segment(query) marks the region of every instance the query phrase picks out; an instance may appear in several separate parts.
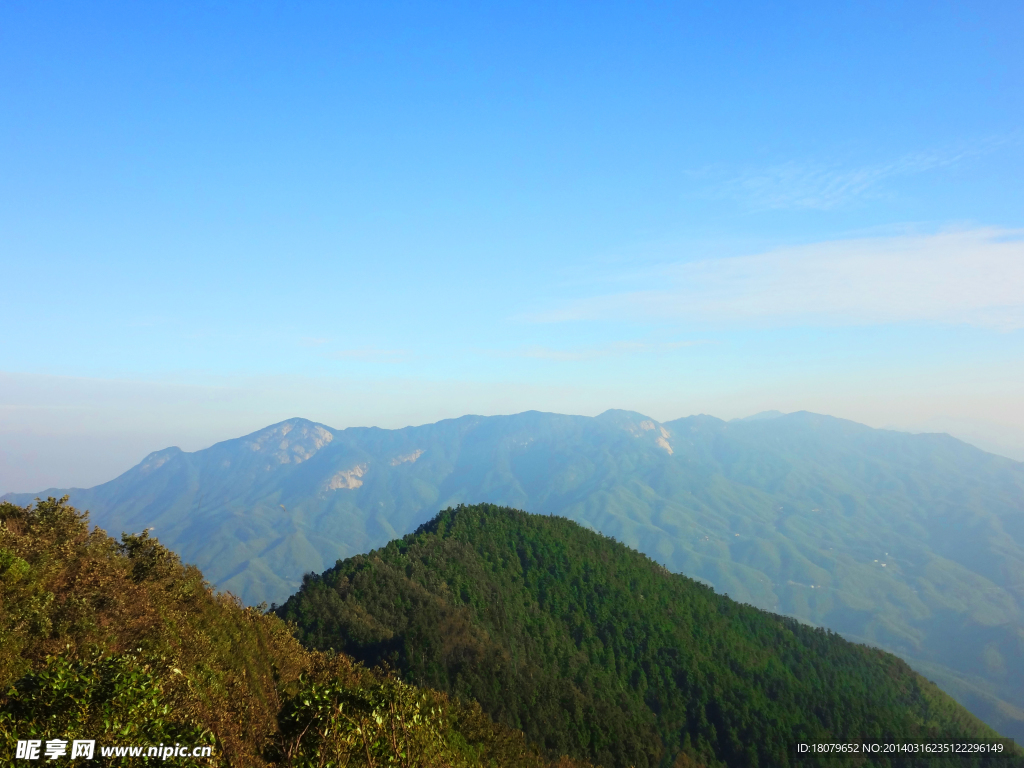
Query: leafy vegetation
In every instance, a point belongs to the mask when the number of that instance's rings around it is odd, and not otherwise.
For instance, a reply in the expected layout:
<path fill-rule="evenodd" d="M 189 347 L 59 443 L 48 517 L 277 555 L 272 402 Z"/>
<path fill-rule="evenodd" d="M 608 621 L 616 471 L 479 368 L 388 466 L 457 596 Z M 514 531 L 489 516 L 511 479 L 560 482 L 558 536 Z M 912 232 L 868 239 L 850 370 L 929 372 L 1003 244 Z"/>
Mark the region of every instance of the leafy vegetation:
<path fill-rule="evenodd" d="M 314 649 L 343 651 L 369 664 L 389 663 L 411 681 L 479 702 L 497 721 L 522 730 L 551 754 L 568 753 L 608 767 L 684 765 L 783 766 L 794 764 L 793 742 L 911 741 L 996 736 L 992 731 L 896 657 L 731 600 L 690 579 L 673 574 L 641 554 L 562 518 L 539 516 L 491 505 L 449 508 L 414 533 L 373 552 L 345 560 L 320 576 L 307 575 L 301 590 L 276 611 L 298 625 L 300 640 Z"/>
<path fill-rule="evenodd" d="M 172 743 L 214 746 L 212 759 L 191 759 L 191 764 L 245 766 L 422 766 L 540 768 L 551 765 L 519 733 L 495 724 L 477 705 L 456 700 L 443 693 L 412 687 L 389 673 L 367 670 L 344 655 L 304 651 L 283 621 L 256 608 L 244 608 L 230 595 L 214 593 L 196 568 L 184 565 L 146 532 L 113 540 L 64 500 L 51 498 L 29 507 L 0 503 L 0 755 L 11 759 L 17 739 L 88 738 L 108 746 Z M 565 758 L 558 765 L 568 768 L 579 764 Z"/>

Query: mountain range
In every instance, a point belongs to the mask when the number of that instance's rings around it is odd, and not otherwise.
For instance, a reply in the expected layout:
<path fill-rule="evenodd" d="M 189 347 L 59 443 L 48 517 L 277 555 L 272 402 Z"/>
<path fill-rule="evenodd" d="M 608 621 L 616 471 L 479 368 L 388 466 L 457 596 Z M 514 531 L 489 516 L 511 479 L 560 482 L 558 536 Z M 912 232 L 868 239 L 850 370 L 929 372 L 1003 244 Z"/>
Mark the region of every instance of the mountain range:
<path fill-rule="evenodd" d="M 153 529 L 164 543 L 201 568 L 209 580 L 250 602 L 282 602 L 299 587 L 304 573 L 317 572 L 411 532 L 448 505 L 487 502 L 565 518 L 620 540 L 671 570 L 703 581 L 739 601 L 833 630 L 897 653 L 1002 733 L 1024 740 L 1024 464 L 985 453 L 943 434 L 908 435 L 805 412 L 728 422 L 698 415 L 663 423 L 633 412 L 609 411 L 594 418 L 533 412 L 501 417 L 469 416 L 406 429 L 353 428 L 340 430 L 296 418 L 191 454 L 172 448 L 154 453 L 117 479 L 91 489 L 50 489 L 37 495 L 70 495 L 73 505 L 90 509 L 93 521 L 114 532 Z M 37 494 L 9 494 L 3 498 L 25 505 Z"/>

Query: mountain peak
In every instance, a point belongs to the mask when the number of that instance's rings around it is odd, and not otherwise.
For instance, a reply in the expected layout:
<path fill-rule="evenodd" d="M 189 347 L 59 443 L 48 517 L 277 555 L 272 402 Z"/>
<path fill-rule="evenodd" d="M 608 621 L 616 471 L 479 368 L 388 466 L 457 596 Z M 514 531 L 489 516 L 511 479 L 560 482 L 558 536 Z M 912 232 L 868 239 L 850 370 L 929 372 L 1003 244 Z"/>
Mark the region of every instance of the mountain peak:
<path fill-rule="evenodd" d="M 301 418 L 293 418 L 268 427 L 242 438 L 243 445 L 253 452 L 268 456 L 277 464 L 300 463 L 312 457 L 324 446 L 332 442 L 334 438 L 334 432 L 323 425 Z"/>
<path fill-rule="evenodd" d="M 141 474 L 146 475 L 156 470 L 176 457 L 184 453 L 178 446 L 172 446 L 167 448 L 152 452 L 143 459 L 135 469 Z"/>
<path fill-rule="evenodd" d="M 636 425 L 645 422 L 655 425 L 659 423 L 644 414 L 632 411 L 619 409 L 609 409 L 595 417 L 596 420 L 618 426 L 627 427 L 631 425 Z"/>

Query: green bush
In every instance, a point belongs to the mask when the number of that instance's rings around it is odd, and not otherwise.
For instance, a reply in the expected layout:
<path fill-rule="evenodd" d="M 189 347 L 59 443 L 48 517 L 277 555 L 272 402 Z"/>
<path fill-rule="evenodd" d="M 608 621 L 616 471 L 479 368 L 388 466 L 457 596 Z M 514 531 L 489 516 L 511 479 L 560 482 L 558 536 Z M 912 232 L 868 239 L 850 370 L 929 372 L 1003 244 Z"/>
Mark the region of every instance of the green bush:
<path fill-rule="evenodd" d="M 44 739 L 58 736 L 66 740 L 93 739 L 109 746 L 172 743 L 196 745 L 212 743 L 212 735 L 195 724 L 179 722 L 163 691 L 160 679 L 152 667 L 133 654 L 118 654 L 89 660 L 74 660 L 60 656 L 48 658 L 43 667 L 22 677 L 9 690 L 0 713 L 0 731 L 7 743 L 0 748 L 12 754 L 18 739 Z"/>

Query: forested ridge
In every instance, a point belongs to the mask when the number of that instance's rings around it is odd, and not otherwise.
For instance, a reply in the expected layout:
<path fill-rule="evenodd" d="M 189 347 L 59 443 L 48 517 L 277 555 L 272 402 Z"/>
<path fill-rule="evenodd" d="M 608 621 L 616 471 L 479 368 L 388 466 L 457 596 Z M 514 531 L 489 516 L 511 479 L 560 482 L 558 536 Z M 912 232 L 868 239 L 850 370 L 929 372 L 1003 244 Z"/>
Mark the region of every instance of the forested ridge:
<path fill-rule="evenodd" d="M 210 758 L 103 758 L 98 750 L 89 765 L 124 765 L 235 766 L 239 768 L 370 768 L 393 766 L 428 768 L 586 768 L 571 759 L 548 760 L 518 732 L 494 723 L 477 704 L 409 685 L 388 672 L 366 669 L 344 654 L 304 650 L 283 621 L 257 608 L 245 608 L 233 596 L 213 591 L 195 566 L 187 566 L 147 533 L 112 539 L 64 500 L 50 499 L 25 507 L 0 502 L 0 764 L 14 764 L 17 740 L 92 739 L 105 746 L 175 744 L 212 747 Z M 69 764 L 66 757 L 45 764 Z"/>
<path fill-rule="evenodd" d="M 780 766 L 794 765 L 793 742 L 878 740 L 898 742 L 995 737 L 995 733 L 896 657 L 788 619 L 735 602 L 704 585 L 671 572 L 630 548 L 559 517 L 538 516 L 491 505 L 450 507 L 415 532 L 373 552 L 344 560 L 320 576 L 307 575 L 301 590 L 276 611 L 298 625 L 298 636 L 308 647 L 345 652 L 369 664 L 388 663 L 410 681 L 479 702 L 498 721 L 521 730 L 552 754 L 568 753 L 610 767 L 678 765 Z M 922 765 L 970 765 L 970 761 L 931 759 Z"/>

